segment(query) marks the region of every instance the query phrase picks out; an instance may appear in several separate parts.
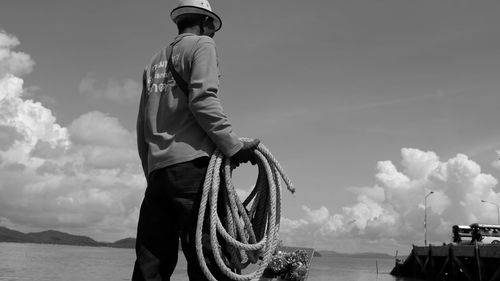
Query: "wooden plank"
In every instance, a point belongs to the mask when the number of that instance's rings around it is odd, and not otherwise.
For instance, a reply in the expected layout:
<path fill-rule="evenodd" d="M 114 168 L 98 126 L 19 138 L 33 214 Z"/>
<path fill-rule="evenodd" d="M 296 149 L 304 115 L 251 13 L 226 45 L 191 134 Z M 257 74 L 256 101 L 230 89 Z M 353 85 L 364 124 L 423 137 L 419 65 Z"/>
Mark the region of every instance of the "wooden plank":
<path fill-rule="evenodd" d="M 479 249 L 477 243 L 474 248 L 475 248 L 475 261 L 476 261 L 478 281 L 482 281 L 483 280 L 484 270 L 482 259 L 480 257 Z"/>
<path fill-rule="evenodd" d="M 481 258 L 500 258 L 500 244 L 489 244 L 485 245 L 478 245 L 481 250 Z M 475 258 L 476 255 L 475 250 L 475 245 L 457 245 L 453 247 L 454 255 L 458 257 L 468 257 Z M 433 256 L 438 257 L 443 257 L 448 256 L 450 244 L 445 246 L 432 246 Z M 421 257 L 428 257 L 429 247 L 419 246 L 414 246 L 415 255 Z"/>
<path fill-rule="evenodd" d="M 432 247 L 430 244 L 428 248 L 428 253 L 424 263 L 423 266 L 423 267 L 426 272 L 426 276 L 427 276 L 429 264 L 430 264 L 430 260 L 432 255 Z"/>
<path fill-rule="evenodd" d="M 432 248 L 433 256 L 438 257 L 444 257 L 448 256 L 449 246 L 447 245 L 445 246 L 432 246 Z M 415 251 L 415 255 L 420 256 L 428 256 L 429 247 L 416 246 L 414 247 Z"/>
<path fill-rule="evenodd" d="M 500 245 L 494 244 L 490 244 L 488 245 L 480 245 L 478 246 L 480 250 L 480 257 L 483 258 L 500 258 Z"/>
<path fill-rule="evenodd" d="M 460 245 L 456 246 L 453 246 L 453 251 L 455 256 L 460 257 L 473 257 L 475 256 L 474 245 Z"/>
<path fill-rule="evenodd" d="M 400 267 L 395 275 L 412 277 L 417 278 L 426 278 L 429 280 L 455 280 L 458 278 L 461 280 L 493 281 L 500 281 L 500 245 L 492 244 L 485 245 L 480 243 L 471 245 L 455 245 L 431 246 L 425 247 L 413 245 L 411 254 Z"/>
<path fill-rule="evenodd" d="M 421 248 L 423 247 L 418 247 L 414 245 L 411 246 L 413 247 L 412 252 L 411 267 L 411 276 L 418 276 L 421 271 L 417 260 L 418 256 L 416 255 L 417 249 L 417 248 Z"/>
<path fill-rule="evenodd" d="M 418 256 L 427 256 L 428 252 L 428 247 L 420 246 L 414 246 L 415 255 Z"/>
<path fill-rule="evenodd" d="M 433 246 L 433 256 L 436 257 L 446 257 L 448 256 L 449 248 L 451 246 L 447 245 L 444 245 L 446 246 Z"/>
<path fill-rule="evenodd" d="M 458 266 L 455 259 L 454 254 L 454 248 L 455 247 L 451 246 L 449 248 L 449 260 L 450 266 L 449 275 L 452 281 L 453 280 L 457 280 Z"/>
<path fill-rule="evenodd" d="M 278 247 L 277 252 L 281 252 L 292 253 L 296 251 L 297 250 L 302 250 L 306 252 L 307 256 L 306 261 L 308 270 L 305 276 L 301 281 L 306 281 L 308 277 L 310 268 L 311 268 L 311 264 L 314 253 L 314 249 L 312 248 L 296 247 L 285 246 L 282 246 Z M 259 281 L 287 281 L 284 279 L 274 277 L 270 271 L 266 270 L 263 274 Z"/>
<path fill-rule="evenodd" d="M 428 273 L 427 275 L 427 279 L 433 279 L 435 274 L 435 263 L 433 254 L 434 248 L 433 246 L 429 245 L 429 250 L 427 259 L 425 265 Z"/>

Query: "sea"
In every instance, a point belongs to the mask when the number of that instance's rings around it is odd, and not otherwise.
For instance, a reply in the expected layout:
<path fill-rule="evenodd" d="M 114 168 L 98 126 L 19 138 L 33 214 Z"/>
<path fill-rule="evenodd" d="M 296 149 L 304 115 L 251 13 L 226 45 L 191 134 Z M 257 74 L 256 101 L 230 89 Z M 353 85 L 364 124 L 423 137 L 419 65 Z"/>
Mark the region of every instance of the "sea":
<path fill-rule="evenodd" d="M 37 244 L 11 243 L 0 243 L 0 281 L 99 281 L 103 280 L 112 281 L 131 280 L 131 276 L 135 257 L 134 249 L 123 249 L 103 247 L 95 247 Z M 417 281 L 417 279 L 394 277 L 389 274 L 394 265 L 394 259 L 384 258 L 365 258 L 337 256 L 313 257 L 307 281 Z M 180 251 L 178 264 L 171 280 L 175 281 L 188 281 L 186 274 L 187 263 Z"/>

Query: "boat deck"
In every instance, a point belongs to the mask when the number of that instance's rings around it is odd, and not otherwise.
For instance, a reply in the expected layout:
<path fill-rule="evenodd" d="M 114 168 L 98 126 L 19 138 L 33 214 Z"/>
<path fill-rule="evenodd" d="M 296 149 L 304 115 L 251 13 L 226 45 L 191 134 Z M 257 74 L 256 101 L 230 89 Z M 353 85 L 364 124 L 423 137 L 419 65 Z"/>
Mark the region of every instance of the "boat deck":
<path fill-rule="evenodd" d="M 403 263 L 397 261 L 395 266 L 391 273 L 392 275 L 419 278 L 428 280 L 487 281 L 493 281 L 500 280 L 500 244 L 489 244 L 459 245 L 447 244 L 449 245 L 435 246 L 431 245 L 427 246 L 413 246 L 411 253 Z"/>

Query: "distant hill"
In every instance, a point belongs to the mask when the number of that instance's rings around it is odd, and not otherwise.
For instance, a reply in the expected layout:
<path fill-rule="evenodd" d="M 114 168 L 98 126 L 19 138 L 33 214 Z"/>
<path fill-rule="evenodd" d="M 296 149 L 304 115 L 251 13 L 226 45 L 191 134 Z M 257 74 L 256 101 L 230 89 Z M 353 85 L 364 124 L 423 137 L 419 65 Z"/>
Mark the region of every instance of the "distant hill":
<path fill-rule="evenodd" d="M 49 230 L 40 232 L 24 233 L 4 227 L 0 226 L 0 242 L 34 243 L 45 244 L 57 244 L 66 245 L 87 246 L 102 247 L 125 248 L 135 248 L 135 238 L 127 238 L 112 242 L 99 242 L 89 237 L 70 234 L 53 230 Z M 394 256 L 383 253 L 340 253 L 333 251 L 319 250 L 314 252 L 314 256 L 317 257 L 339 256 L 346 257 L 371 258 L 394 258 Z"/>
<path fill-rule="evenodd" d="M 25 234 L 21 232 L 9 229 L 4 227 L 0 227 L 0 242 L 24 242 L 30 240 L 30 238 Z"/>
<path fill-rule="evenodd" d="M 135 248 L 136 239 L 134 238 L 126 238 L 117 241 L 113 243 L 111 243 L 111 247 L 118 248 Z"/>
<path fill-rule="evenodd" d="M 99 242 L 89 237 L 70 234 L 53 230 L 49 230 L 40 232 L 24 233 L 6 228 L 0 226 L 0 242 L 34 243 L 45 244 L 56 244 L 67 245 L 86 246 L 103 247 L 126 248 L 135 248 L 135 238 L 127 238 L 110 243 L 111 242 Z"/>

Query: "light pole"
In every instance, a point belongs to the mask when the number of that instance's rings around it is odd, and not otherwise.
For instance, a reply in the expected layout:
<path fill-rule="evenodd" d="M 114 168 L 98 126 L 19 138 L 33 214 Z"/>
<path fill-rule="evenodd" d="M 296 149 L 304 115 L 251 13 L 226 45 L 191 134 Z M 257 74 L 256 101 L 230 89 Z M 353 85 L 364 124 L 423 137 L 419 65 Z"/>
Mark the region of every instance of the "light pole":
<path fill-rule="evenodd" d="M 497 209 L 497 224 L 500 225 L 500 216 L 499 205 L 495 203 L 484 200 L 481 200 L 481 202 L 485 203 L 489 203 L 495 205 Z"/>
<path fill-rule="evenodd" d="M 431 191 L 425 196 L 424 200 L 425 204 L 424 211 L 424 245 L 427 246 L 427 197 L 434 193 L 435 192 Z"/>

